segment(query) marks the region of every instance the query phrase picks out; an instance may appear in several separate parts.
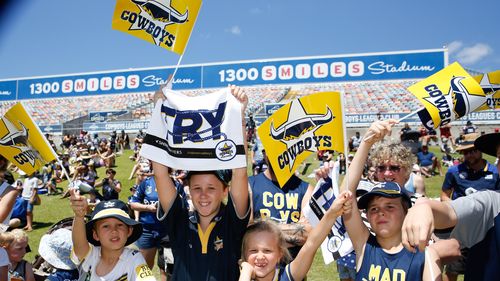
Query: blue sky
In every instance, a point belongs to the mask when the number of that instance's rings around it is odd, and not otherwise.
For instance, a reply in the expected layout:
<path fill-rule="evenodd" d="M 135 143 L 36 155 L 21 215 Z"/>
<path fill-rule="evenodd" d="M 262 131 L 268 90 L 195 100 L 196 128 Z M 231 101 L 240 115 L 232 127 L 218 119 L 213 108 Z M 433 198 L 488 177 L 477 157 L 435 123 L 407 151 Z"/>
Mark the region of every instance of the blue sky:
<path fill-rule="evenodd" d="M 312 0 L 307 1 L 285 0 L 205 0 L 183 59 L 182 64 L 306 56 L 346 54 L 440 48 L 446 45 L 450 50 L 450 62 L 458 60 L 463 66 L 482 71 L 500 70 L 500 32 L 498 28 L 498 12 L 500 8 L 500 0 L 466 1 L 461 0 L 381 1 L 368 0 L 352 1 Z M 111 29 L 111 21 L 116 1 L 106 0 L 38 0 L 18 1 L 0 8 L 0 79 L 14 78 L 172 65 L 176 64 L 179 56 L 130 35 Z"/>

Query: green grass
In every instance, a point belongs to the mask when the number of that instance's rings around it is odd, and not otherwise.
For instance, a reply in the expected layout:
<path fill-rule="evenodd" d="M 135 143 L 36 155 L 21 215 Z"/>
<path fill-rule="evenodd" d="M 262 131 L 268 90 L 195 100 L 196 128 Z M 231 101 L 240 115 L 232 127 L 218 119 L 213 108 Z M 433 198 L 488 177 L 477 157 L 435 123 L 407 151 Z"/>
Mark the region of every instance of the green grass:
<path fill-rule="evenodd" d="M 29 243 L 32 251 L 26 255 L 25 259 L 29 261 L 33 260 L 38 251 L 39 242 L 42 235 L 54 224 L 64 218 L 73 216 L 68 199 L 60 199 L 60 196 L 48 196 L 42 195 L 42 204 L 35 207 L 34 214 L 34 230 L 29 233 Z M 132 167 L 134 163 L 128 157 L 133 153 L 129 150 L 122 155 L 117 157 L 115 170 L 117 171 L 116 178 L 122 182 L 122 191 L 120 194 L 120 199 L 126 202 L 130 193 L 129 188 L 133 186 L 135 180 L 128 180 Z M 324 265 L 320 251 L 315 256 L 314 262 L 308 276 L 308 280 L 323 280 L 326 278 L 329 280 L 339 280 L 335 263 L 328 265 Z M 427 194 L 432 197 L 438 197 L 444 177 L 438 176 L 425 179 Z M 318 167 L 319 163 L 315 159 L 313 154 L 305 161 L 311 164 L 304 173 L 304 180 L 313 183 L 314 179 L 310 179 L 306 177 Z M 441 158 L 442 154 L 438 148 L 433 146 L 429 149 Z M 104 168 L 98 168 L 98 174 L 101 179 L 104 175 Z M 493 157 L 486 156 L 485 158 L 493 164 Z M 59 186 L 66 188 L 67 183 L 63 182 Z M 155 276 L 158 277 L 158 270 L 155 266 Z M 443 176 L 447 169 L 443 168 Z"/>

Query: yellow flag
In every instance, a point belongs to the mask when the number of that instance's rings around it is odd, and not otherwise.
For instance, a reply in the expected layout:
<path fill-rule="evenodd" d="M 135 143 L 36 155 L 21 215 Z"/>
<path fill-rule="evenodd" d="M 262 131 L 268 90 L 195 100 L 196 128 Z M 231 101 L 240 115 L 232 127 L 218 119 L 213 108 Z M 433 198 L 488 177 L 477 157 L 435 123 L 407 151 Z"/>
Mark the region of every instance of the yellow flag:
<path fill-rule="evenodd" d="M 500 108 L 500 70 L 496 71 L 477 76 L 474 76 L 474 78 L 480 85 L 486 95 L 486 101 L 478 109 L 478 111 L 495 109 Z"/>
<path fill-rule="evenodd" d="M 293 101 L 285 105 L 278 110 L 259 126 L 258 132 L 273 170 L 281 187 L 285 184 L 300 164 L 313 152 L 320 150 L 327 150 L 344 151 L 344 129 L 342 110 L 341 94 L 337 92 L 323 92 L 306 96 Z"/>
<path fill-rule="evenodd" d="M 40 169 L 44 164 L 58 158 L 51 147 L 21 103 L 18 103 L 6 112 L 4 116 L 0 118 L 0 153 L 7 159 L 28 175 Z"/>
<path fill-rule="evenodd" d="M 201 0 L 117 0 L 112 22 L 112 28 L 135 36 L 156 45 L 182 55 L 186 46 L 200 9 L 201 4 Z"/>
<path fill-rule="evenodd" d="M 424 105 L 433 122 L 435 128 L 453 121 L 476 110 L 485 102 L 486 96 L 478 82 L 467 73 L 459 64 L 455 62 L 442 70 L 419 82 L 409 87 L 408 90 L 414 94 Z"/>

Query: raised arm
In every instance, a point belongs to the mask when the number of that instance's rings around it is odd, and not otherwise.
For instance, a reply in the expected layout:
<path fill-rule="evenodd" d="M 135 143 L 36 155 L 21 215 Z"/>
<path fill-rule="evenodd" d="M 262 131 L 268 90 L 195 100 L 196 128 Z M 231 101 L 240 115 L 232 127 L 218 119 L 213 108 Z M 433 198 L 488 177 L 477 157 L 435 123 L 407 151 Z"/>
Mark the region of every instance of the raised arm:
<path fill-rule="evenodd" d="M 249 207 L 248 179 L 247 166 L 239 168 L 232 169 L 232 177 L 230 191 L 229 191 L 235 207 L 237 215 L 241 218 L 247 214 Z M 242 133 L 244 145 L 245 153 L 245 157 L 248 153 L 248 146 L 246 138 L 245 117 L 245 112 L 248 102 L 248 98 L 242 88 L 232 85 L 230 87 L 231 94 L 241 103 L 241 111 Z"/>
<path fill-rule="evenodd" d="M 334 201 L 330 208 L 324 215 L 318 224 L 310 231 L 309 236 L 295 259 L 290 263 L 290 269 L 294 280 L 303 280 L 310 268 L 317 250 L 327 236 L 335 222 L 338 216 L 342 215 L 344 207 L 344 203 L 351 199 L 352 195 L 349 191 L 344 191 Z"/>
<path fill-rule="evenodd" d="M 80 195 L 78 191 L 74 189 L 70 189 L 70 199 L 71 207 L 74 213 L 74 218 L 73 222 L 72 231 L 73 251 L 77 257 L 80 262 L 84 259 L 89 252 L 90 248 L 86 235 L 85 220 L 84 220 L 87 210 L 88 205 L 85 196 Z"/>
<path fill-rule="evenodd" d="M 177 195 L 177 191 L 171 178 L 169 175 L 168 167 L 162 164 L 152 161 L 153 170 L 156 184 L 157 188 L 158 197 L 164 212 L 168 213 L 169 210 L 175 199 Z"/>
<path fill-rule="evenodd" d="M 386 135 L 390 135 L 393 126 L 398 121 L 390 119 L 385 121 L 375 121 L 366 132 L 356 153 L 347 171 L 347 176 L 342 183 L 340 190 L 347 190 L 354 194 L 355 194 L 371 147 L 377 142 L 383 139 Z M 343 215 L 344 221 L 347 230 L 352 242 L 358 258 L 362 257 L 364 247 L 369 235 L 369 231 L 362 220 L 360 211 L 357 206 L 356 201 L 353 199 L 351 211 Z"/>

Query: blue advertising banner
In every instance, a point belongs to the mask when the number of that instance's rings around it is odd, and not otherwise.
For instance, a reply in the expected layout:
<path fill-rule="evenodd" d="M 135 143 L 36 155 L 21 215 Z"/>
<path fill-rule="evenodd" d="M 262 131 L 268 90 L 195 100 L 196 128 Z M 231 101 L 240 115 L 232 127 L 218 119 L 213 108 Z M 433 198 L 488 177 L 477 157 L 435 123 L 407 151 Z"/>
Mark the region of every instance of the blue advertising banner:
<path fill-rule="evenodd" d="M 50 133 L 48 134 L 55 133 L 62 133 L 63 128 L 62 125 L 58 124 L 54 125 L 39 125 L 38 127 L 40 128 L 41 132 L 45 134 L 46 133 Z"/>
<path fill-rule="evenodd" d="M 93 112 L 89 112 L 89 121 L 94 122 L 104 122 L 109 121 L 116 120 L 117 117 L 128 113 L 128 110 L 122 110 L 118 111 L 107 111 Z"/>
<path fill-rule="evenodd" d="M 270 116 L 284 105 L 286 104 L 284 103 L 267 103 L 264 105 L 264 109 L 267 116 L 268 117 Z"/>
<path fill-rule="evenodd" d="M 0 101 L 15 100 L 16 100 L 16 85 L 17 81 L 15 80 L 11 80 L 13 81 L 0 81 Z"/>
<path fill-rule="evenodd" d="M 83 122 L 83 130 L 90 132 L 105 132 L 118 131 L 125 130 L 126 132 L 142 130 L 146 130 L 149 124 L 149 120 L 143 121 L 132 121 L 110 122 L 99 123 Z"/>
<path fill-rule="evenodd" d="M 173 90 L 184 90 L 206 88 L 225 88 L 228 84 L 251 85 L 339 82 L 354 81 L 368 81 L 402 79 L 419 79 L 427 77 L 444 68 L 448 61 L 446 49 L 425 50 L 330 56 L 273 59 L 180 66 L 173 82 Z M 174 71 L 175 66 L 164 67 L 77 74 L 71 75 L 29 78 L 16 80 L 6 80 L 0 81 L 0 100 L 51 98 L 93 96 L 105 94 L 114 94 L 156 91 Z"/>
<path fill-rule="evenodd" d="M 208 65 L 203 68 L 203 87 L 222 87 L 230 83 L 241 85 L 307 83 L 376 80 L 403 79 L 417 79 L 427 77 L 444 68 L 447 59 L 445 50 L 430 50 L 428 51 L 402 52 L 369 54 L 363 55 L 302 58 L 295 58 L 287 60 L 273 60 L 253 62 L 245 62 L 229 64 L 220 64 Z"/>
<path fill-rule="evenodd" d="M 18 99 L 56 98 L 61 97 L 95 96 L 95 95 L 140 92 L 154 92 L 164 83 L 170 74 L 173 74 L 174 68 L 169 68 L 153 69 L 100 73 L 53 77 L 48 77 L 19 80 Z M 180 67 L 177 71 L 173 86 L 176 90 L 199 88 L 201 87 L 201 66 L 195 67 Z"/>

